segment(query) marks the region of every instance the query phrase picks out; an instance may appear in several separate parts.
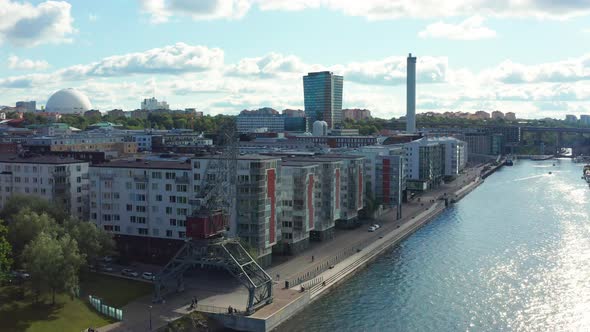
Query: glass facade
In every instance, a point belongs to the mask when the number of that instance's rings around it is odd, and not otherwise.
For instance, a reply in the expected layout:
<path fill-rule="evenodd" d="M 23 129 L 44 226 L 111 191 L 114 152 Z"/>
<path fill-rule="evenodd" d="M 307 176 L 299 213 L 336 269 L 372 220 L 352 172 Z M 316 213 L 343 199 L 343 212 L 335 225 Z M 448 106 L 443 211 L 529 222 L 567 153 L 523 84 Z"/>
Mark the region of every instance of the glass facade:
<path fill-rule="evenodd" d="M 342 107 L 343 85 L 343 77 L 336 75 L 328 71 L 311 73 L 303 77 L 304 89 L 304 98 L 305 114 L 310 120 L 310 124 L 316 121 L 321 120 L 326 121 L 330 129 L 338 127 L 342 122 Z"/>

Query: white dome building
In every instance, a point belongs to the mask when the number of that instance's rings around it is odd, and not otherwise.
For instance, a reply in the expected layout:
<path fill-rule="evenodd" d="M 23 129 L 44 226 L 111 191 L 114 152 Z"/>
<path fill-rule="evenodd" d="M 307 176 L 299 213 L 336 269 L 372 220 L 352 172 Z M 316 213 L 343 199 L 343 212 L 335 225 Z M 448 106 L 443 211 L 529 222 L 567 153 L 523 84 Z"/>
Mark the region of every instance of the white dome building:
<path fill-rule="evenodd" d="M 312 130 L 313 136 L 327 136 L 328 132 L 328 125 L 326 121 L 318 121 L 320 120 L 313 122 Z"/>
<path fill-rule="evenodd" d="M 46 104 L 45 111 L 48 112 L 64 113 L 65 114 L 82 113 L 93 108 L 87 96 L 79 91 L 72 88 L 66 88 L 68 89 L 63 89 L 56 92 L 49 98 Z"/>

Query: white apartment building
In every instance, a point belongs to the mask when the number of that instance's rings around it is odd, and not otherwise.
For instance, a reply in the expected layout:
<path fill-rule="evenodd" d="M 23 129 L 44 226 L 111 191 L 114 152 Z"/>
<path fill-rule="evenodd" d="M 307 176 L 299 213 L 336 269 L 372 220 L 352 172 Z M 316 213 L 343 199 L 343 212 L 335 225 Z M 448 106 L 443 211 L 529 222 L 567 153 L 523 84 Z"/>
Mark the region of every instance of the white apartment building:
<path fill-rule="evenodd" d="M 157 110 L 169 110 L 169 106 L 167 102 L 163 101 L 160 102 L 154 97 L 150 98 L 148 98 L 144 99 L 141 103 L 141 110 L 146 110 L 150 111 Z"/>
<path fill-rule="evenodd" d="M 133 236 L 181 239 L 185 238 L 184 220 L 192 212 L 188 202 L 191 191 L 192 176 L 190 163 L 185 160 L 173 161 L 160 161 L 137 159 L 135 160 L 118 160 L 107 163 L 92 166 L 89 173 L 91 193 L 90 218 L 103 229 L 118 234 Z"/>
<path fill-rule="evenodd" d="M 451 137 L 441 137 L 437 138 L 432 138 L 428 140 L 438 142 L 444 146 L 444 175 L 450 177 L 454 177 L 458 175 L 465 167 L 467 162 L 467 145 L 464 141 Z"/>
<path fill-rule="evenodd" d="M 370 195 L 385 207 L 392 207 L 398 205 L 402 199 L 402 192 L 406 190 L 407 167 L 407 161 L 403 146 L 395 145 L 381 145 L 377 146 L 368 146 L 344 151 L 343 153 L 364 156 L 364 164 L 365 192 Z"/>
<path fill-rule="evenodd" d="M 281 233 L 280 252 L 287 254 L 296 254 L 301 252 L 309 247 L 310 232 L 314 230 L 316 218 L 320 215 L 320 210 L 317 201 L 320 194 L 320 180 L 318 174 L 321 165 L 307 162 L 289 161 L 283 161 L 281 164 L 281 169 L 279 201 L 280 209 L 278 216 L 281 228 Z"/>
<path fill-rule="evenodd" d="M 52 156 L 22 156 L 3 154 L 0 158 L 0 209 L 8 201 L 13 194 L 35 195 L 62 206 L 73 216 L 84 220 L 88 219 L 88 173 L 89 163 L 67 158 Z"/>

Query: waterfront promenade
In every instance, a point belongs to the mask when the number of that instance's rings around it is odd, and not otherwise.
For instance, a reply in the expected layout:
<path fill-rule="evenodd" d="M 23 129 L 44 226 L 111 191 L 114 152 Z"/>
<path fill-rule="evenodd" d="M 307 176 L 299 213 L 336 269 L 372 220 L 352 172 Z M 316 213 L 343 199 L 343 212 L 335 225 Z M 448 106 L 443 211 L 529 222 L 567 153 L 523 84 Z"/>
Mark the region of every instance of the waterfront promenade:
<path fill-rule="evenodd" d="M 298 256 L 283 257 L 266 270 L 275 281 L 273 303 L 262 308 L 252 315 L 242 319 L 253 321 L 268 330 L 275 328 L 309 303 L 335 286 L 374 258 L 383 250 L 403 239 L 428 220 L 444 209 L 444 201 L 438 200 L 446 195 L 450 199 L 457 195 L 459 199 L 482 181 L 479 177 L 483 166 L 467 169 L 453 181 L 416 197 L 402 206 L 402 220 L 395 220 L 396 210 L 387 212 L 369 223 L 377 223 L 382 226 L 375 232 L 368 232 L 365 226 L 350 230 L 336 230 L 334 240 L 312 243 L 310 247 Z M 194 283 L 186 292 L 170 296 L 164 304 L 151 304 L 151 296 L 146 296 L 124 307 L 124 321 L 98 329 L 102 331 L 130 331 L 147 330 L 149 326 L 148 318 L 151 310 L 152 329 L 156 329 L 187 313 L 187 307 L 193 296 L 198 296 L 200 304 L 214 308 L 227 308 L 229 305 L 243 311 L 247 294 L 246 290 L 238 284 L 232 284 L 222 289 L 215 289 L 217 283 L 201 278 Z M 316 286 L 312 292 L 300 292 L 300 285 L 285 289 L 284 280 L 292 279 L 329 261 L 351 245 L 360 251 L 346 257 L 333 267 L 316 276 L 326 281 L 326 286 Z M 240 325 L 239 317 L 230 317 L 234 323 Z M 218 315 L 218 319 L 224 319 L 223 315 Z"/>

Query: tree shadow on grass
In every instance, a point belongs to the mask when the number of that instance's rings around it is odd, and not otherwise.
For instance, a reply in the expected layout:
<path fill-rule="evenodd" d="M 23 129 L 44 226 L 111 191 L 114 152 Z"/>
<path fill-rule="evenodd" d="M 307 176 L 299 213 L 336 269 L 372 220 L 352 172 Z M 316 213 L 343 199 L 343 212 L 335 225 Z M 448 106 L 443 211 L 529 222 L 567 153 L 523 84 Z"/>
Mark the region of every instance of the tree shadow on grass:
<path fill-rule="evenodd" d="M 54 320 L 58 318 L 58 314 L 65 304 L 59 302 L 54 305 L 49 301 L 34 303 L 32 296 L 23 296 L 23 292 L 17 287 L 4 287 L 0 289 L 0 326 L 2 331 L 10 332 L 15 331 L 24 331 L 36 322 Z"/>

